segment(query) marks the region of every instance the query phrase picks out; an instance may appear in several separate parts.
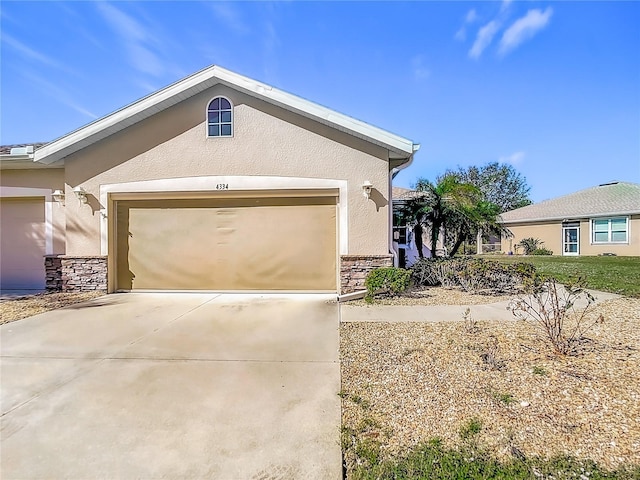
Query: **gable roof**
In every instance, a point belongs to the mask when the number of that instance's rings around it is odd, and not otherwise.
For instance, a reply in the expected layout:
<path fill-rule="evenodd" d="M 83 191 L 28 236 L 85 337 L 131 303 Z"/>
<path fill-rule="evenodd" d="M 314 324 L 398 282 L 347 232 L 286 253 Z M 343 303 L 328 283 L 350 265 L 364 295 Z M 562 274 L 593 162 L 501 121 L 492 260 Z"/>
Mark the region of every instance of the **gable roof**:
<path fill-rule="evenodd" d="M 587 218 L 599 216 L 626 215 L 640 213 L 640 184 L 625 182 L 611 182 L 545 201 L 506 212 L 501 215 L 502 221 L 506 224 L 537 221 Z"/>
<path fill-rule="evenodd" d="M 214 65 L 204 69 L 93 122 L 50 143 L 35 152 L 35 160 L 46 164 L 54 162 L 172 106 L 217 84 L 223 84 L 249 95 L 291 111 L 388 149 L 391 159 L 410 159 L 419 146 L 412 141 L 286 92 Z"/>

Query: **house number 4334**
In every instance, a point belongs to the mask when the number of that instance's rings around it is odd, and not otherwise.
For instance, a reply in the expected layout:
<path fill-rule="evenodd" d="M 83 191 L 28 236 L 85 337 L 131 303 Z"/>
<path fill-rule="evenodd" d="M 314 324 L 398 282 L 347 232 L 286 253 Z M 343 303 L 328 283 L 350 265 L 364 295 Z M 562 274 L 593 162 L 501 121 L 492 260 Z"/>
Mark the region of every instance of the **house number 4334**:
<path fill-rule="evenodd" d="M 219 183 L 221 184 L 216 184 L 216 189 L 219 190 L 228 190 L 229 188 L 229 184 L 223 183 Z"/>

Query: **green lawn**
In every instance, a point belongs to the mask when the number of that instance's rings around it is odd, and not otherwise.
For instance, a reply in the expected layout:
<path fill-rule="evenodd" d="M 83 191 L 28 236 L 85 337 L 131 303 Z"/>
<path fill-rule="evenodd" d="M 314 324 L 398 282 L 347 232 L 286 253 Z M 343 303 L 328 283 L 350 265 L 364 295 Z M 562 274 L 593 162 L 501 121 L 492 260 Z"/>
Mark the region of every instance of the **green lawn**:
<path fill-rule="evenodd" d="M 509 256 L 503 255 L 487 256 L 483 255 L 482 258 L 494 260 L 504 263 L 525 262 L 533 264 L 539 272 L 555 276 L 559 281 L 564 282 L 582 276 L 586 281 L 587 288 L 620 294 L 633 297 L 640 297 L 640 257 L 609 257 L 592 256 L 574 257 L 552 256 Z"/>

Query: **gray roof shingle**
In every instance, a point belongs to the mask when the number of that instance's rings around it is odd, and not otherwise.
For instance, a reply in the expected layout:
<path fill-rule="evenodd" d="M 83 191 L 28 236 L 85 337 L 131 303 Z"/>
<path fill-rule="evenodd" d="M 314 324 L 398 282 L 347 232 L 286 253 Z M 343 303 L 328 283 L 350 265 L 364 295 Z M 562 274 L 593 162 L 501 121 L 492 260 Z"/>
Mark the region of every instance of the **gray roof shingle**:
<path fill-rule="evenodd" d="M 536 221 L 586 218 L 600 216 L 636 214 L 640 213 L 640 184 L 625 182 L 611 182 L 545 201 L 506 212 L 501 215 L 503 222 L 509 224 L 530 221 Z"/>
<path fill-rule="evenodd" d="M 11 149 L 14 148 L 24 147 L 29 146 L 34 146 L 34 150 L 36 150 L 47 144 L 47 142 L 37 142 L 35 143 L 23 144 L 5 145 L 1 145 L 0 148 L 0 155 L 7 155 L 11 153 Z"/>

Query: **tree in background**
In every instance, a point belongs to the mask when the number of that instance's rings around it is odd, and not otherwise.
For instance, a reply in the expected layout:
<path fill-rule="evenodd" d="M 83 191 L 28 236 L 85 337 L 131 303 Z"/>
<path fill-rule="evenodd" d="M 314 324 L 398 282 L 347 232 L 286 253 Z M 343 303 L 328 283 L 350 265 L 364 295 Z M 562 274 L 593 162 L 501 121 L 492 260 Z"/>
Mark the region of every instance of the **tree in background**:
<path fill-rule="evenodd" d="M 510 164 L 502 164 L 498 162 L 492 162 L 480 167 L 472 166 L 465 168 L 460 167 L 456 170 L 448 170 L 441 176 L 437 178 L 437 183 L 447 177 L 454 176 L 459 182 L 472 184 L 482 192 L 484 200 L 498 206 L 500 213 L 529 205 L 533 202 L 528 198 L 531 187 L 527 185 L 526 179 Z"/>

